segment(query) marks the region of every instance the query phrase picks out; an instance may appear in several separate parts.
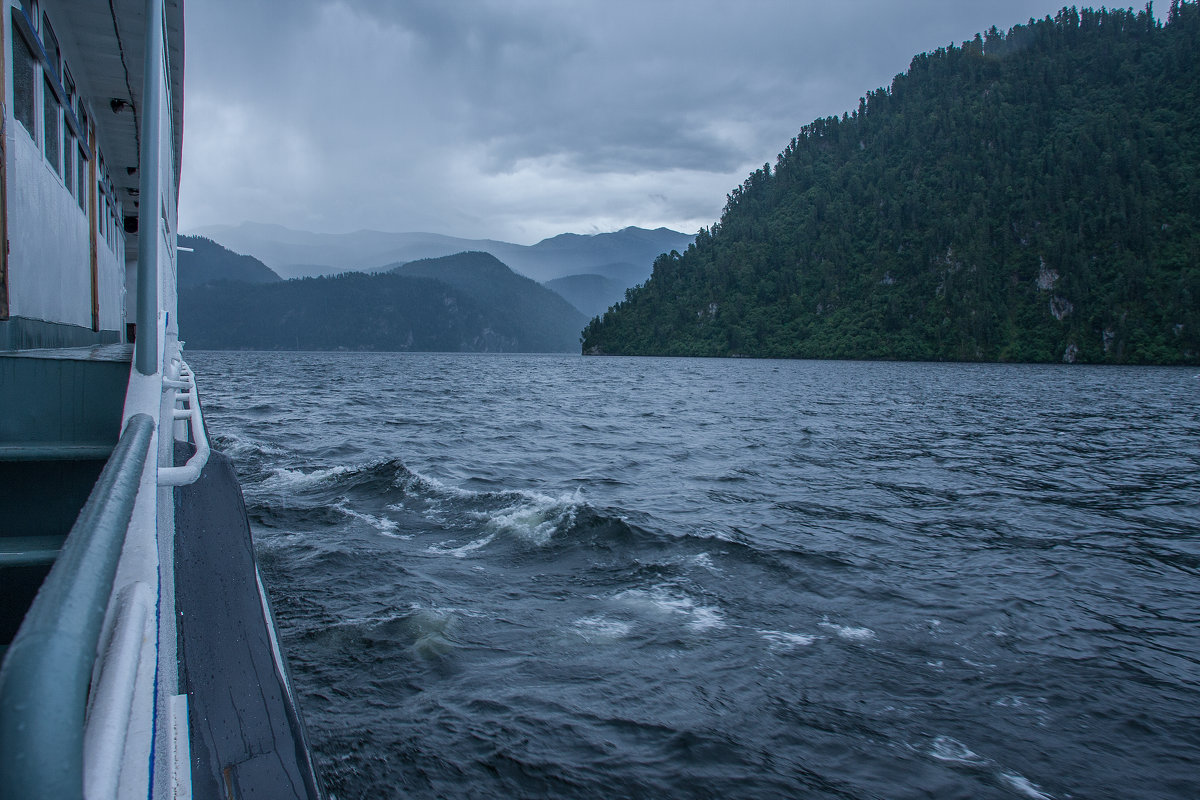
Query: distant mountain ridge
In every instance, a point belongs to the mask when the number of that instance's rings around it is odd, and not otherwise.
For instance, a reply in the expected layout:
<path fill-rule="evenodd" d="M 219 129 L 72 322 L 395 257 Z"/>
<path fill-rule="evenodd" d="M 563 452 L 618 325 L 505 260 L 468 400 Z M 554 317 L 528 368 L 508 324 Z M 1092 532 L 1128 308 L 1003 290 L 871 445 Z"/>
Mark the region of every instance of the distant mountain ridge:
<path fill-rule="evenodd" d="M 394 267 L 391 273 L 408 277 L 434 279 L 466 293 L 489 309 L 501 328 L 514 331 L 523 348 L 533 351 L 566 351 L 577 346 L 580 333 L 588 318 L 557 293 L 531 279 L 516 273 L 490 253 L 469 251 L 448 256 L 416 261 Z"/>
<path fill-rule="evenodd" d="M 183 289 L 215 281 L 237 281 L 245 283 L 273 283 L 281 280 L 280 276 L 254 257 L 236 253 L 205 237 L 179 235 L 178 240 L 179 250 L 177 280 L 179 288 Z"/>
<path fill-rule="evenodd" d="M 695 237 L 660 227 L 654 231 L 631 226 L 616 232 L 591 235 L 562 234 L 528 246 L 487 239 L 466 239 L 430 233 L 391 233 L 367 230 L 343 234 L 306 233 L 277 225 L 244 223 L 234 226 L 206 226 L 195 231 L 237 251 L 254 255 L 285 278 L 338 273 L 348 271 L 373 271 L 385 266 L 470 251 L 488 252 L 520 274 L 540 282 L 575 274 L 600 274 L 633 285 L 649 277 L 654 257 L 672 250 L 685 250 Z"/>
<path fill-rule="evenodd" d="M 395 272 L 372 274 L 353 272 L 340 275 L 242 284 L 231 279 L 187 285 L 179 293 L 180 333 L 194 349 L 503 352 L 576 352 L 585 317 L 556 293 L 515 272 L 487 253 L 463 253 L 404 265 Z"/>
<path fill-rule="evenodd" d="M 612 306 L 622 300 L 629 287 L 626 283 L 596 274 L 583 274 L 568 276 L 548 281 L 544 285 L 564 298 L 589 318 L 600 316 Z"/>

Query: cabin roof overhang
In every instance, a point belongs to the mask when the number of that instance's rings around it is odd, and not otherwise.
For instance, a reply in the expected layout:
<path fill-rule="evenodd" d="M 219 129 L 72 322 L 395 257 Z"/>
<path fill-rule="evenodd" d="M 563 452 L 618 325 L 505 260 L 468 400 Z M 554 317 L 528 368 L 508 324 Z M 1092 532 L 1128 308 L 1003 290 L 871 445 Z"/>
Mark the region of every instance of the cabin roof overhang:
<path fill-rule="evenodd" d="M 146 18 L 146 0 L 111 0 L 107 3 L 98 3 L 93 0 L 60 0 L 58 5 L 72 22 L 72 34 L 79 51 L 76 55 L 81 92 L 93 109 L 97 134 L 112 181 L 125 208 L 132 210 L 138 200 L 140 131 Z M 184 93 L 184 0 L 164 0 L 167 70 L 166 79 L 170 94 L 172 120 L 175 186 L 177 191 L 181 167 Z M 131 245 L 126 251 L 136 253 L 136 246 Z"/>

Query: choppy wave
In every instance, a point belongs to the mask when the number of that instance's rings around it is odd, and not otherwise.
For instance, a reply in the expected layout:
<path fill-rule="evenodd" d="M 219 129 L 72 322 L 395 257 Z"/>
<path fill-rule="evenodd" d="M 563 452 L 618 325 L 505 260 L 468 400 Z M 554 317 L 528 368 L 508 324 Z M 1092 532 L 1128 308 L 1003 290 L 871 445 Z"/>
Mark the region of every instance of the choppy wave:
<path fill-rule="evenodd" d="M 438 529 L 455 534 L 452 538 L 426 544 L 427 551 L 463 558 L 494 546 L 531 548 L 552 554 L 577 549 L 614 553 L 633 552 L 640 547 L 671 550 L 676 540 L 711 546 L 712 537 L 705 532 L 675 537 L 661 535 L 626 520 L 635 514 L 591 505 L 582 486 L 569 493 L 553 494 L 529 490 L 478 491 L 461 488 L 410 469 L 401 459 L 391 458 L 367 463 L 318 467 L 275 467 L 244 485 L 252 510 L 264 524 L 285 523 L 314 513 L 323 520 L 333 511 L 370 525 L 386 535 L 411 536 L 404 524 L 416 518 L 436 521 Z M 708 552 L 667 555 L 665 559 L 718 573 Z M 741 551 L 748 550 L 744 544 L 722 539 L 718 543 Z"/>
<path fill-rule="evenodd" d="M 1176 798 L 1200 796 L 1194 714 L 1200 636 L 1194 623 L 1200 526 L 1193 510 L 1200 437 L 1192 376 L 1173 371 L 917 365 L 306 354 L 195 354 L 189 359 L 207 379 L 209 430 L 239 467 L 260 560 L 328 788 L 336 797 L 783 797 Z"/>

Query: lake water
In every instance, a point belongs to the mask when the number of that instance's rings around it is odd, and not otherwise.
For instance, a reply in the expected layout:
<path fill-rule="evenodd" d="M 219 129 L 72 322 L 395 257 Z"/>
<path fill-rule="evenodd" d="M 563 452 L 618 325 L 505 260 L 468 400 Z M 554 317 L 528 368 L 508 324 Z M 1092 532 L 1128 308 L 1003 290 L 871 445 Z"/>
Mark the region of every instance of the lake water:
<path fill-rule="evenodd" d="M 1200 794 L 1200 377 L 1192 369 L 726 360 L 608 359 L 526 355 L 193 353 L 210 433 L 239 466 L 262 568 L 325 783 L 335 798 L 770 798 L 1195 798 Z"/>

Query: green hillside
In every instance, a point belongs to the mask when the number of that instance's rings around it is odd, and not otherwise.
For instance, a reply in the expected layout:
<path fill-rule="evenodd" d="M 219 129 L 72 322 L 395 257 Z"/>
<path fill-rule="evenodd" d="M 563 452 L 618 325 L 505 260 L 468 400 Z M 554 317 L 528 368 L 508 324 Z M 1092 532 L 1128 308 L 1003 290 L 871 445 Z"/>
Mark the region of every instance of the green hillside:
<path fill-rule="evenodd" d="M 919 55 L 890 87 L 869 93 L 853 112 L 807 124 L 772 165 L 765 164 L 729 195 L 722 217 L 684 252 L 659 256 L 650 280 L 584 330 L 584 353 L 1114 363 L 1200 363 L 1200 11 L 1195 3 L 1175 2 L 1164 26 L 1147 11 L 1068 9 L 1003 33 L 995 28 L 962 44 Z"/>

